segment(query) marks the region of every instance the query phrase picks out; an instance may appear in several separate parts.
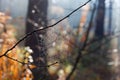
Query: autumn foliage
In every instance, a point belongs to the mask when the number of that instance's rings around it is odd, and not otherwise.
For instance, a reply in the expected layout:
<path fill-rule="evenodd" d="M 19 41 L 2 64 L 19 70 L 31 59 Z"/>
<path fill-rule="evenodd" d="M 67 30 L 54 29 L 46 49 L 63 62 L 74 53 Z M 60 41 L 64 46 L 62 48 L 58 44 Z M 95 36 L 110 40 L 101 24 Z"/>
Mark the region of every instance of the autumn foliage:
<path fill-rule="evenodd" d="M 21 62 L 24 62 L 24 59 L 23 59 L 25 57 L 25 54 L 22 53 L 25 51 L 25 49 L 22 49 L 19 47 L 17 45 L 13 50 L 9 51 L 9 53 L 6 55 L 9 56 L 10 58 L 4 56 L 0 57 L 0 80 L 24 80 L 25 78 L 26 80 L 30 80 L 32 78 L 32 74 L 30 73 L 30 71 L 26 65 L 20 64 L 19 62 L 13 60 L 12 59 L 15 59 L 21 61 Z M 18 41 L 16 40 L 15 33 L 16 33 L 16 30 L 14 29 L 13 25 L 7 24 L 7 20 L 10 19 L 10 16 L 5 15 L 5 14 L 0 12 L 0 55 L 4 54 L 10 48 Z M 11 60 L 10 58 L 12 58 Z M 6 30 L 6 31 L 5 30 Z"/>
<path fill-rule="evenodd" d="M 10 80 L 8 79 L 13 80 L 19 80 L 20 78 L 20 74 L 19 76 L 20 72 L 20 67 L 19 63 L 16 62 L 9 59 L 5 57 L 1 57 L 0 62 L 0 80 Z M 1 34 L 0 35 L 1 44 L 0 45 L 1 45 L 0 50 L 0 56 L 2 54 L 8 49 L 12 46 L 13 46 L 13 45 L 16 41 L 16 40 L 13 34 L 14 33 L 14 29 L 12 27 L 8 29 L 7 32 L 4 32 Z M 18 47 L 9 52 L 8 56 L 14 58 L 18 58 L 18 56 L 17 52 L 19 48 Z"/>

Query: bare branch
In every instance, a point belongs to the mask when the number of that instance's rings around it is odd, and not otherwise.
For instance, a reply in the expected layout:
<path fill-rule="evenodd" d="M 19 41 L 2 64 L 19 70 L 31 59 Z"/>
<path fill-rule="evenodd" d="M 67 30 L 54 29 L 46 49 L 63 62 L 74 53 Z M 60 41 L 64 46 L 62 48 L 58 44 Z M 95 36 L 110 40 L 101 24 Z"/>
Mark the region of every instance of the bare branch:
<path fill-rule="evenodd" d="M 7 55 L 9 51 L 13 50 L 18 44 L 27 38 L 34 33 L 40 31 L 45 30 L 51 27 L 53 27 L 59 23 L 64 20 L 70 16 L 78 10 L 84 6 L 92 0 L 90 0 L 88 1 L 82 5 L 77 8 L 66 16 L 57 22 L 52 25 L 48 26 L 45 26 L 39 29 L 33 31 L 27 34 L 22 38 L 13 46 L 4 53 L 5 54 L 0 55 L 0 57 L 6 56 Z"/>

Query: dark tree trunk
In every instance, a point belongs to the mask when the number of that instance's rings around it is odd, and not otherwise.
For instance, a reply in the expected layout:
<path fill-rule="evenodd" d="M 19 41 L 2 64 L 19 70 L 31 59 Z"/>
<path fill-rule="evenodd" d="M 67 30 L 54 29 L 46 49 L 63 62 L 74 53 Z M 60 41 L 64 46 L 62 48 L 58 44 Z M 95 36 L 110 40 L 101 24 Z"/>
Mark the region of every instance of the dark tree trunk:
<path fill-rule="evenodd" d="M 112 23 L 112 0 L 110 0 L 110 5 L 109 9 L 110 7 L 109 12 L 109 24 L 108 27 L 109 25 L 108 29 L 108 33 L 111 34 L 112 30 L 111 31 Z"/>
<path fill-rule="evenodd" d="M 108 54 L 109 56 L 108 52 L 109 46 L 105 46 L 110 44 L 106 42 L 106 44 L 103 40 L 102 40 L 104 36 L 104 26 L 105 12 L 105 0 L 98 0 L 98 5 L 96 15 L 96 20 L 95 24 L 96 22 L 95 37 L 96 37 L 100 39 L 98 43 L 97 41 L 96 47 L 98 44 L 99 49 L 98 47 L 97 50 L 94 55 L 96 55 L 97 60 L 96 60 L 98 64 L 98 66 L 95 66 L 93 69 L 97 75 L 98 73 L 100 78 L 102 80 L 110 80 L 111 79 L 110 75 L 111 77 L 111 71 L 109 69 L 108 63 L 109 61 Z M 104 44 L 102 43 L 104 42 Z"/>
<path fill-rule="evenodd" d="M 98 37 L 98 38 L 103 36 L 104 34 L 104 23 L 105 9 L 105 0 L 98 0 L 98 5 L 96 17 L 96 23 L 95 36 Z"/>
<path fill-rule="evenodd" d="M 34 75 L 34 80 L 47 80 L 49 79 L 48 74 L 47 68 L 45 67 L 39 67 L 41 66 L 45 66 L 47 62 L 46 61 L 46 50 L 44 50 L 45 48 L 45 42 L 44 37 L 40 37 L 40 35 L 45 35 L 46 33 L 46 31 L 41 31 L 43 32 L 37 32 L 29 37 L 30 38 L 26 39 L 26 46 L 29 46 L 33 51 L 33 52 L 32 56 L 34 61 L 33 64 L 37 66 L 36 68 L 32 69 L 33 77 Z M 44 27 L 47 25 L 47 13 L 48 1 L 46 0 L 29 0 L 28 11 L 27 17 L 26 28 L 26 34 L 32 31 L 41 27 L 41 26 Z M 36 23 L 40 25 L 38 26 L 36 26 Z M 33 24 L 34 22 L 34 26 Z M 30 21 L 32 22 L 29 22 Z"/>

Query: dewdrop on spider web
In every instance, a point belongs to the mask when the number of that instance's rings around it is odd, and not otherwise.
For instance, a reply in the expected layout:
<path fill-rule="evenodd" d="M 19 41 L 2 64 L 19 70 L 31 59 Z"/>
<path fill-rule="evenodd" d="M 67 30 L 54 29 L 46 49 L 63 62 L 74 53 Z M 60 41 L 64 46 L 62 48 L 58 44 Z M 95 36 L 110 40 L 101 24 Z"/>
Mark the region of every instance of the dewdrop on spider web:
<path fill-rule="evenodd" d="M 31 55 L 29 57 L 28 55 L 29 62 L 31 62 L 32 64 L 33 60 L 33 59 Z"/>
<path fill-rule="evenodd" d="M 66 35 L 67 33 L 66 29 L 65 31 L 64 29 L 63 34 Z"/>
<path fill-rule="evenodd" d="M 35 10 L 32 10 L 33 15 L 35 12 Z"/>
<path fill-rule="evenodd" d="M 53 42 L 52 44 L 53 48 L 56 44 L 56 42 Z"/>
<path fill-rule="evenodd" d="M 38 23 L 34 23 L 34 26 L 38 27 L 39 26 Z"/>
<path fill-rule="evenodd" d="M 25 47 L 25 50 L 29 52 L 29 53 L 33 53 L 33 50 L 28 46 L 29 47 Z"/>
<path fill-rule="evenodd" d="M 43 38 L 43 35 L 41 34 L 38 36 L 41 38 Z"/>
<path fill-rule="evenodd" d="M 44 27 L 41 26 L 39 29 L 43 29 Z"/>

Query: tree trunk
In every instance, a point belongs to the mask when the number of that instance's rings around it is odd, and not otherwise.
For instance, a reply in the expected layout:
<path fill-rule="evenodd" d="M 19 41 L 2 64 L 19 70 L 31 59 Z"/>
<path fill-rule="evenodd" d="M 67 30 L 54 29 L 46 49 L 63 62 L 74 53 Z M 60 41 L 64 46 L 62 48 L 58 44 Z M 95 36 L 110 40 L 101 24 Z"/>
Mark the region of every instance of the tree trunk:
<path fill-rule="evenodd" d="M 41 31 L 43 32 L 37 32 L 29 37 L 30 38 L 26 39 L 26 46 L 29 46 L 33 51 L 33 52 L 32 56 L 34 61 L 33 64 L 38 67 L 32 69 L 33 77 L 34 75 L 34 80 L 48 80 L 49 78 L 48 79 L 48 74 L 47 67 L 39 67 L 41 66 L 45 66 L 47 64 L 46 57 L 46 50 L 44 50 L 45 48 L 45 42 L 44 37 L 41 37 L 40 35 L 44 36 L 46 33 L 46 31 Z M 34 30 L 35 29 L 37 29 L 41 27 L 41 26 L 44 27 L 47 25 L 47 13 L 48 1 L 46 0 L 29 0 L 28 11 L 27 17 L 26 28 L 26 34 Z M 36 24 L 38 25 L 40 26 L 36 26 Z M 29 22 L 30 21 L 32 22 Z"/>
<path fill-rule="evenodd" d="M 96 23 L 95 36 L 98 37 L 98 38 L 103 36 L 104 34 L 104 23 L 105 9 L 105 0 L 98 0 L 98 6 L 96 16 Z"/>

